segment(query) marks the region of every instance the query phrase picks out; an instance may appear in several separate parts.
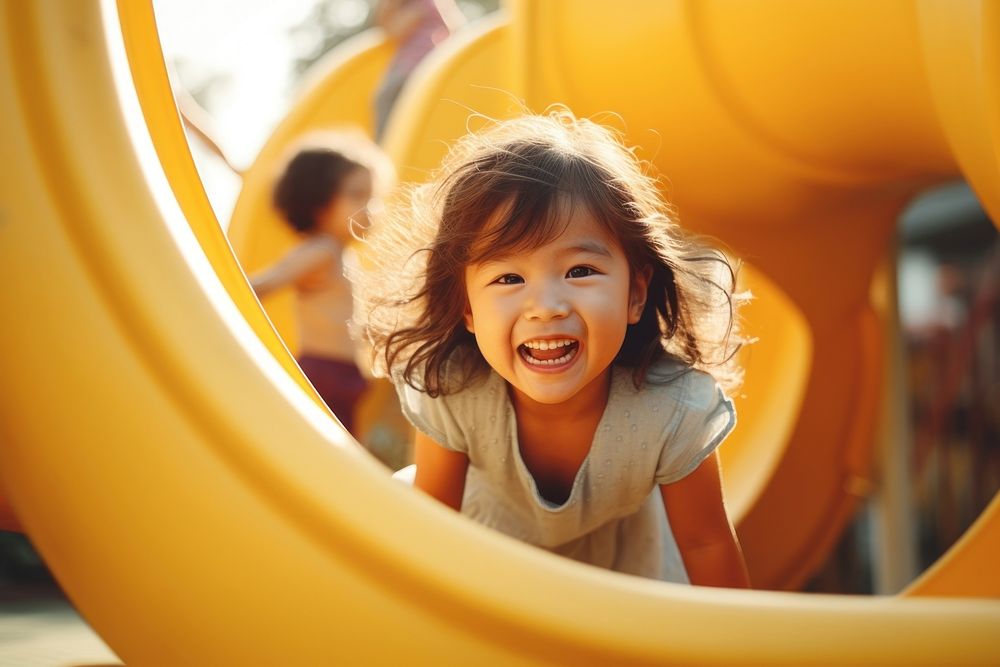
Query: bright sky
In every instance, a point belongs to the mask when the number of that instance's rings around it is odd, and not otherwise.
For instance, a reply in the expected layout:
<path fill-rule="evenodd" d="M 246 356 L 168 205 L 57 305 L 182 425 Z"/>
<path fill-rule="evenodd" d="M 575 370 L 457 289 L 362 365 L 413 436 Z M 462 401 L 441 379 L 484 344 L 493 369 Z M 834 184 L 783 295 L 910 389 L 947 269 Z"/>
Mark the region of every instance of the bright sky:
<path fill-rule="evenodd" d="M 213 75 L 226 77 L 228 81 L 212 99 L 211 114 L 221 142 L 237 163 L 244 164 L 252 160 L 273 123 L 282 117 L 287 106 L 293 53 L 288 34 L 289 27 L 302 20 L 316 2 L 308 0 L 155 0 L 154 5 L 164 53 L 169 63 L 177 58 L 189 65 L 196 79 Z"/>
<path fill-rule="evenodd" d="M 300 26 L 298 38 L 307 43 L 322 43 L 321 27 L 315 26 L 316 35 L 302 34 L 309 24 L 305 20 L 318 6 L 327 4 L 322 0 L 153 0 L 161 44 L 168 64 L 177 63 L 182 82 L 194 89 L 207 80 L 221 81 L 211 87 L 210 99 L 200 99 L 210 114 L 214 138 L 231 160 L 241 169 L 249 166 L 275 127 L 287 113 L 296 88 L 294 61 L 304 46 L 294 44 L 291 27 Z M 208 148 L 194 139 L 191 149 L 210 200 L 221 223 L 226 227 L 242 183 Z M 369 0 L 337 0 L 324 9 L 331 22 L 345 28 L 360 27 L 369 16 Z M 483 3 L 458 0 L 458 4 L 468 18 L 478 18 L 484 11 Z"/>
<path fill-rule="evenodd" d="M 216 86 L 207 103 L 218 143 L 237 165 L 248 167 L 275 126 L 286 113 L 294 86 L 292 66 L 295 55 L 289 29 L 303 20 L 320 0 L 153 0 L 162 45 L 167 62 L 181 61 L 185 67 L 185 79 L 196 82 L 211 77 L 224 78 L 226 84 Z M 221 221 L 226 224 L 239 189 L 239 180 L 202 148 L 194 144 L 193 152 L 210 198 Z M 362 22 L 367 14 L 367 3 L 363 0 L 342 0 L 337 6 L 343 23 Z"/>

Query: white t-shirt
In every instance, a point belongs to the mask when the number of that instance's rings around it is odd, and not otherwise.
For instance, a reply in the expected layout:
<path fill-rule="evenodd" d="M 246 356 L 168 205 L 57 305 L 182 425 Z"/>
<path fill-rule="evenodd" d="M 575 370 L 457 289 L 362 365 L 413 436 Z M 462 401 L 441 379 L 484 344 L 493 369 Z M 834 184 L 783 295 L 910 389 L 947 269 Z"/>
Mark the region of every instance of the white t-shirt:
<path fill-rule="evenodd" d="M 403 383 L 396 383 L 402 410 L 415 427 L 446 448 L 465 453 L 470 462 L 461 512 L 485 525 L 529 543 L 575 559 L 612 570 L 679 583 L 689 582 L 670 528 L 657 485 L 675 482 L 690 474 L 735 427 L 735 410 L 710 374 L 688 369 L 669 359 L 651 366 L 641 390 L 634 387 L 631 369 L 614 367 L 608 402 L 587 456 L 578 471 L 568 499 L 559 506 L 542 497 L 519 452 L 515 414 L 503 379 L 492 371 L 460 392 L 433 398 Z"/>

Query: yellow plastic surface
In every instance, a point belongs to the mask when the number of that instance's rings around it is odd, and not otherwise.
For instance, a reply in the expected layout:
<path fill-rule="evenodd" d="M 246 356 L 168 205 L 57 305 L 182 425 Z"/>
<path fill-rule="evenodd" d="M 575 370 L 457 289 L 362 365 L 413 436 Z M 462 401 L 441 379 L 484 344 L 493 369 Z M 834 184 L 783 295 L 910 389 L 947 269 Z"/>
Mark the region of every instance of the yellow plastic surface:
<path fill-rule="evenodd" d="M 968 596 L 1000 598 L 1000 584 L 992 573 L 996 569 L 997 557 L 1000 552 L 1000 494 L 997 494 L 975 522 L 952 548 L 936 563 L 913 582 L 902 594 L 910 596 Z"/>
<path fill-rule="evenodd" d="M 0 167 L 0 311 L 11 315 L 0 330 L 0 359 L 6 382 L 0 406 L 0 476 L 21 521 L 84 616 L 127 664 L 544 664 L 748 664 L 951 664 L 956 660 L 1000 663 L 1000 601 L 947 599 L 865 599 L 697 589 L 648 582 L 575 564 L 482 529 L 391 481 L 289 377 L 241 314 L 184 218 L 150 138 L 128 70 L 116 9 L 111 3 L 8 0 L 0 20 L 0 136 L 7 158 Z M 832 218 L 815 214 L 784 230 L 804 244 L 800 249 L 788 238 L 789 274 L 767 273 L 795 300 L 801 291 L 781 280 L 841 237 L 828 231 Z M 809 212 L 813 205 L 853 210 L 847 202 L 807 189 L 772 188 Z M 867 251 L 835 277 L 853 286 Z M 997 533 L 996 503 L 982 517 L 987 537 Z M 995 585 L 995 571 L 964 572 L 964 577 Z M 746 223 L 766 228 L 755 206 L 744 207 Z M 834 298 L 827 321 L 852 312 Z M 737 207 L 740 186 L 714 205 Z M 824 329 L 811 320 L 817 350 Z"/>
<path fill-rule="evenodd" d="M 753 580 L 765 588 L 797 588 L 820 565 L 872 483 L 869 479 L 880 386 L 882 318 L 868 299 L 872 275 L 886 252 L 900 209 L 930 183 L 966 174 L 989 210 L 998 209 L 996 81 L 995 74 L 996 7 L 968 1 L 952 13 L 948 3 L 772 3 L 765 22 L 755 7 L 724 2 L 649 3 L 642 11 L 624 12 L 614 3 L 511 1 L 511 22 L 466 50 L 485 66 L 471 71 L 472 58 L 463 52 L 413 86 L 389 128 L 387 144 L 404 173 L 422 174 L 440 158 L 428 145 L 459 136 L 466 120 L 445 117 L 453 108 L 478 108 L 492 86 L 524 98 L 533 110 L 561 101 L 580 115 L 623 117 L 627 138 L 668 177 L 667 188 L 686 225 L 720 239 L 783 290 L 806 323 L 805 345 L 779 347 L 781 374 L 748 367 L 746 398 L 739 407 L 744 428 L 725 448 L 748 459 L 770 439 L 785 447 L 765 486 L 738 495 L 736 513 Z M 785 378 L 808 375 L 801 411 L 794 391 L 778 406 Z M 796 331 L 792 317 L 782 316 L 779 331 Z M 969 76 L 945 78 L 960 63 Z M 760 476 L 767 476 L 769 457 L 761 456 Z M 789 415 L 794 419 L 789 438 L 782 427 Z"/>
<path fill-rule="evenodd" d="M 239 263 L 234 261 L 232 249 L 214 214 L 188 147 L 161 50 L 151 2 L 120 2 L 120 24 L 130 70 L 144 118 L 160 162 L 172 191 L 194 234 L 231 298 L 262 340 L 297 383 L 310 394 L 318 405 L 324 405 L 287 350 L 283 341 L 272 328 L 252 292 L 246 289 L 246 281 Z"/>

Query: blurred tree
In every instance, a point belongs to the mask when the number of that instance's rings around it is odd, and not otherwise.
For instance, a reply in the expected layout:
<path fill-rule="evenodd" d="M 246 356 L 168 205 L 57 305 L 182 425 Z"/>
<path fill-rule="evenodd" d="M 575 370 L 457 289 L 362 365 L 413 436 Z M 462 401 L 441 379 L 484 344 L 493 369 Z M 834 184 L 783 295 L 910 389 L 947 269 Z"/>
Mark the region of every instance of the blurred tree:
<path fill-rule="evenodd" d="M 293 26 L 290 32 L 295 54 L 293 69 L 296 78 L 303 73 L 326 53 L 348 38 L 374 25 L 374 7 L 378 0 L 320 0 L 300 23 Z M 498 9 L 500 0 L 457 0 L 457 4 L 467 19 L 474 20 Z"/>

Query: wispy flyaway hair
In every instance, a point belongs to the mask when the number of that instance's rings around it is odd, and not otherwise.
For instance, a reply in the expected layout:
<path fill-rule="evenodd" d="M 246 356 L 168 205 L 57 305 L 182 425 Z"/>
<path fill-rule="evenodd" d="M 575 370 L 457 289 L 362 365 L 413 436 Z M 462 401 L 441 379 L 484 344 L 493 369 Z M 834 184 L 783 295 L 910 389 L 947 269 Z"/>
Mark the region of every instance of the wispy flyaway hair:
<path fill-rule="evenodd" d="M 743 297 L 734 294 L 736 269 L 724 254 L 682 231 L 645 164 L 624 144 L 619 133 L 593 121 L 576 118 L 561 106 L 546 113 L 496 122 L 457 141 L 430 183 L 409 188 L 367 235 L 368 269 L 353 277 L 361 303 L 359 328 L 372 346 L 376 373 L 392 375 L 433 396 L 454 391 L 488 366 L 462 319 L 467 302 L 464 267 L 542 245 L 558 237 L 577 211 L 586 211 L 602 224 L 623 249 L 633 273 L 651 271 L 647 301 L 640 320 L 629 327 L 615 363 L 632 369 L 636 385 L 660 379 L 647 377 L 649 366 L 665 354 L 714 375 L 723 387 L 732 390 L 742 378 L 734 355 L 744 340 L 739 335 L 737 309 Z M 464 369 L 457 384 L 448 381 L 455 363 Z"/>

